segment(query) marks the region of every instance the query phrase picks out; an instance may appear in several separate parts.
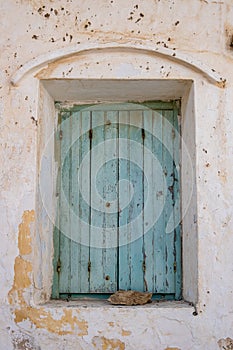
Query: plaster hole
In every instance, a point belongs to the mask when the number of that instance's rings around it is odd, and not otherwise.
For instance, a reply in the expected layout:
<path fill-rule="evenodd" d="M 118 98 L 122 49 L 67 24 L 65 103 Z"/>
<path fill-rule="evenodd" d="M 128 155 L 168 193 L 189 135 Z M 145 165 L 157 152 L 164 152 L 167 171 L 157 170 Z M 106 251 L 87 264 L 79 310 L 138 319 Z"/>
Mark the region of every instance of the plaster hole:
<path fill-rule="evenodd" d="M 31 117 L 31 118 L 33 122 L 36 126 L 38 125 L 38 121 L 36 120 L 34 116 Z"/>
<path fill-rule="evenodd" d="M 233 34 L 231 37 L 230 44 L 229 45 L 232 50 L 233 48 Z"/>

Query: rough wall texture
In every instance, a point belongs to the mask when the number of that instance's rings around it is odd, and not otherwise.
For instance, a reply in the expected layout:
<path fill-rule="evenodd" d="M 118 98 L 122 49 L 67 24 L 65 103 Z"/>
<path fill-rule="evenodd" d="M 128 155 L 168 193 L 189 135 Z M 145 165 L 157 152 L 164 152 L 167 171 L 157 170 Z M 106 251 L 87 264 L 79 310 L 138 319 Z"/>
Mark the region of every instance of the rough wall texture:
<path fill-rule="evenodd" d="M 233 238 L 232 234 L 233 200 L 232 190 L 233 122 L 232 104 L 233 98 L 233 6 L 231 0 L 221 1 L 204 0 L 172 1 L 149 0 L 145 1 L 105 0 L 92 1 L 26 0 L 0 0 L 1 29 L 0 114 L 1 152 L 1 177 L 0 188 L 1 192 L 0 299 L 1 304 L 0 323 L 0 349 L 138 349 L 211 349 L 233 349 L 233 309 L 232 258 Z M 54 52 L 61 57 L 63 52 L 78 51 L 82 45 L 90 49 L 99 45 L 135 45 L 135 43 L 145 49 L 155 47 L 159 50 L 175 51 L 169 56 L 190 57 L 195 66 L 206 66 L 214 77 L 208 80 L 195 67 L 193 74 L 186 63 L 178 68 L 165 60 L 165 68 L 155 73 L 156 78 L 189 78 L 195 81 L 197 195 L 198 251 L 198 288 L 199 292 L 198 316 L 190 305 L 167 305 L 163 307 L 124 308 L 104 307 L 70 307 L 54 304 L 37 306 L 32 296 L 37 292 L 32 271 L 39 271 L 39 265 L 35 266 L 35 256 L 40 255 L 34 243 L 35 223 L 37 216 L 36 190 L 37 186 L 37 154 L 39 93 L 37 79 L 53 77 L 87 77 L 92 76 L 113 78 L 151 76 L 150 59 L 133 63 L 127 62 L 127 53 L 124 65 L 115 70 L 109 63 L 109 71 L 102 67 L 98 70 L 95 58 L 90 66 L 85 65 L 85 56 L 80 58 L 81 66 L 79 73 L 70 71 L 69 61 L 66 71 L 56 73 L 56 64 L 43 65 L 38 57 L 47 57 L 51 62 Z M 17 81 L 17 73 L 25 67 L 25 74 Z M 36 70 L 29 69 L 35 62 Z"/>

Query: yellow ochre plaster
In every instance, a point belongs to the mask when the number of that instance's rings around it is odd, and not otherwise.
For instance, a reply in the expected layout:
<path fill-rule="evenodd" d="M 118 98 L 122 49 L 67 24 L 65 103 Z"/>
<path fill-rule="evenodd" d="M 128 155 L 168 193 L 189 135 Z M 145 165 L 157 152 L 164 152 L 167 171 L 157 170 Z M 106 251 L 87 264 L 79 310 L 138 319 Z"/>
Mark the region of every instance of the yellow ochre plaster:
<path fill-rule="evenodd" d="M 14 270 L 14 283 L 8 295 L 9 302 L 14 308 L 15 322 L 17 323 L 28 320 L 38 328 L 43 328 L 51 332 L 60 335 L 73 334 L 77 334 L 80 336 L 88 335 L 88 326 L 86 320 L 80 320 L 75 316 L 73 314 L 73 310 L 62 309 L 63 313 L 60 319 L 53 318 L 51 312 L 42 307 L 31 307 L 25 299 L 24 294 L 29 287 L 33 284 L 32 279 L 32 263 L 25 257 L 32 253 L 31 240 L 31 227 L 35 220 L 35 216 L 34 209 L 30 211 L 25 211 L 23 215 L 21 224 L 19 226 L 19 238 L 18 242 L 19 254 L 15 259 Z"/>

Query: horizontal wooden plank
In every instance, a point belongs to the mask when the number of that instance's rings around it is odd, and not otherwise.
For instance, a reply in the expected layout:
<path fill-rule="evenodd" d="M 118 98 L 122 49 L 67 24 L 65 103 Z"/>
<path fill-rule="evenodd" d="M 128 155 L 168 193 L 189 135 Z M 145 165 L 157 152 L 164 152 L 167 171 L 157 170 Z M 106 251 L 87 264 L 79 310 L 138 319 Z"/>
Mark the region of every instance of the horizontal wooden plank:
<path fill-rule="evenodd" d="M 121 104 L 123 103 L 109 102 L 97 104 L 75 105 L 67 107 L 67 106 L 57 102 L 56 105 L 57 109 L 61 112 L 77 112 L 82 110 L 93 111 L 130 111 L 139 110 L 143 111 L 148 108 L 155 110 L 172 110 L 180 108 L 180 99 L 175 101 L 146 101 L 140 102 L 134 101 L 130 101 L 127 103 Z"/>

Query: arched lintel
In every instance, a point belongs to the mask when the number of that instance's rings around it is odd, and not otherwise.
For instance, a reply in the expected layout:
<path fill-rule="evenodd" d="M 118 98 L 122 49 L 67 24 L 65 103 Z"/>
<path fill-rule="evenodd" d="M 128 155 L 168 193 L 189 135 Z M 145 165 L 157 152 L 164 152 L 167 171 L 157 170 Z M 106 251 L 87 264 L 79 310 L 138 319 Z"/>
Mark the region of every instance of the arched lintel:
<path fill-rule="evenodd" d="M 12 86 L 17 86 L 24 76 L 49 64 L 59 60 L 71 57 L 80 53 L 98 51 L 120 50 L 124 50 L 133 51 L 139 54 L 142 53 L 147 53 L 164 57 L 187 67 L 191 70 L 201 73 L 207 80 L 213 84 L 223 88 L 225 85 L 226 80 L 212 68 L 209 67 L 202 62 L 176 50 L 175 51 L 168 48 L 163 48 L 159 45 L 155 45 L 150 42 L 139 42 L 132 44 L 123 44 L 115 43 L 101 44 L 97 43 L 93 44 L 90 43 L 77 45 L 72 47 L 64 48 L 36 57 L 23 65 L 12 77 L 11 82 Z"/>

